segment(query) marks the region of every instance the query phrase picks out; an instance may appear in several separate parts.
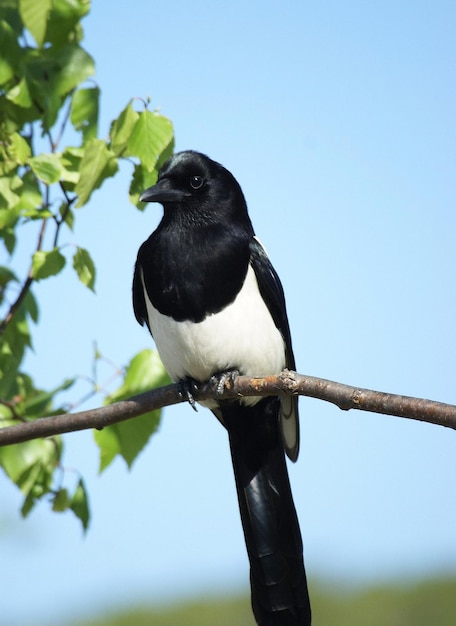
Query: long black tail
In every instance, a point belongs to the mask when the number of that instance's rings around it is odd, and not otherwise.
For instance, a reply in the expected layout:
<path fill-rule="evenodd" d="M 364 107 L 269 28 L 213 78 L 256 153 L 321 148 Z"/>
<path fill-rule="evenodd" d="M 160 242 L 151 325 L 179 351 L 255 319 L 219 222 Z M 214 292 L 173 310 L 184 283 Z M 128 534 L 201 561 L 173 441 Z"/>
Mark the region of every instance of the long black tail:
<path fill-rule="evenodd" d="M 253 613 L 259 626 L 309 626 L 311 622 L 311 611 L 303 559 L 303 549 L 300 529 L 292 497 L 279 426 L 279 400 L 275 398 L 265 398 L 251 408 L 232 404 L 222 406 L 223 419 L 228 431 L 242 522 L 251 569 L 250 575 Z"/>

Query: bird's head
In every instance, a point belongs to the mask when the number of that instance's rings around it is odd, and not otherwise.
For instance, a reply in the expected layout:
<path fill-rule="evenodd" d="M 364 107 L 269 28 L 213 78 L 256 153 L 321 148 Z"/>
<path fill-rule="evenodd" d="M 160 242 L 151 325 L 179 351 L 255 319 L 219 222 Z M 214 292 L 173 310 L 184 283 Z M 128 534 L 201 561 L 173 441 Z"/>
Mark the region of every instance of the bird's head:
<path fill-rule="evenodd" d="M 250 221 L 248 217 L 246 204 L 242 190 L 233 175 L 221 165 L 205 155 L 195 151 L 184 151 L 175 154 L 164 164 L 159 173 L 157 183 L 143 192 L 140 197 L 140 202 L 157 202 L 162 204 L 166 214 L 182 213 L 193 217 L 200 216 L 210 220 L 212 218 L 238 219 Z"/>

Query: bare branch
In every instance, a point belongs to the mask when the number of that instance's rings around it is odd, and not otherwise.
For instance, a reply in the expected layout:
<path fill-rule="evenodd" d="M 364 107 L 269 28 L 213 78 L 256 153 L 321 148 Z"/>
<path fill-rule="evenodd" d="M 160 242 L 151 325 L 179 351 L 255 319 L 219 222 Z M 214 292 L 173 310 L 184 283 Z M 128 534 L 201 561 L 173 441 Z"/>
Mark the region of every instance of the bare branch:
<path fill-rule="evenodd" d="M 359 388 L 325 379 L 302 375 L 285 370 L 281 375 L 259 379 L 243 377 L 239 377 L 234 380 L 233 390 L 240 395 L 273 395 L 279 392 L 310 397 L 333 403 L 343 410 L 355 409 L 417 420 L 456 429 L 456 406 L 429 400 Z"/>
<path fill-rule="evenodd" d="M 74 413 L 45 417 L 0 429 L 0 446 L 15 444 L 38 438 L 93 428 L 100 429 L 119 422 L 142 415 L 150 411 L 175 404 L 183 401 L 179 385 L 175 384 L 152 390 L 125 400 L 95 409 Z"/>
<path fill-rule="evenodd" d="M 320 378 L 302 375 L 286 370 L 279 375 L 262 378 L 252 378 L 240 376 L 226 382 L 224 391 L 220 394 L 217 389 L 217 379 L 199 385 L 194 396 L 198 400 L 217 399 L 225 400 L 246 396 L 267 396 L 285 394 L 300 395 L 320 399 L 334 404 L 343 410 L 355 409 L 413 419 L 456 429 L 456 406 L 433 401 L 358 388 Z M 173 384 L 103 407 L 72 414 L 45 417 L 0 429 L 0 446 L 10 445 L 38 438 L 93 428 L 99 429 L 146 413 L 157 409 L 184 401 L 179 384 Z"/>

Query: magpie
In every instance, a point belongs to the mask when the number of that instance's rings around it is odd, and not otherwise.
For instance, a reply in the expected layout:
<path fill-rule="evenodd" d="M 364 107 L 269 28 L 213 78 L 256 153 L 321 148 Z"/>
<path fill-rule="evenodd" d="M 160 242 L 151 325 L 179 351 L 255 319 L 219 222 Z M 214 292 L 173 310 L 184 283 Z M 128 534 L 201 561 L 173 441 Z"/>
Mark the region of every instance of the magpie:
<path fill-rule="evenodd" d="M 164 365 L 173 380 L 182 383 L 187 391 L 189 382 L 205 382 L 216 376 L 243 375 L 261 377 L 280 373 L 285 368 L 296 369 L 282 284 L 264 249 L 254 233 L 241 187 L 229 171 L 206 155 L 190 150 L 175 154 L 161 167 L 156 184 L 143 192 L 139 201 L 161 203 L 164 211 L 159 226 L 139 248 L 133 279 L 133 306 L 137 321 L 149 329 Z M 297 396 L 274 397 L 211 401 L 205 402 L 228 432 L 240 512 L 250 565 L 252 607 L 257 624 L 264 626 L 308 626 L 311 622 L 311 612 L 304 565 L 302 539 L 287 472 L 285 452 L 293 462 L 298 458 L 299 434 Z"/>

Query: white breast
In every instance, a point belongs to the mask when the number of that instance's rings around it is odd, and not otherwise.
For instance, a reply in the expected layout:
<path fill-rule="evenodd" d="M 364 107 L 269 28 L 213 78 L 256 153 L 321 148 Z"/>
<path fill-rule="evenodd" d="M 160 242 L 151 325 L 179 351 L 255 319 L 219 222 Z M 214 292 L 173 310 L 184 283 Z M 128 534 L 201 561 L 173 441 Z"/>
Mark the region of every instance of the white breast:
<path fill-rule="evenodd" d="M 235 301 L 220 312 L 209 316 L 200 323 L 186 321 L 178 322 L 160 313 L 152 304 L 146 294 L 146 303 L 149 323 L 159 354 L 171 378 L 177 381 L 189 376 L 200 382 L 206 381 L 214 374 L 237 368 L 241 374 L 251 376 L 265 376 L 280 373 L 285 365 L 285 351 L 283 338 L 276 327 L 259 291 L 257 282 L 253 269 L 249 266 L 245 281 Z"/>

